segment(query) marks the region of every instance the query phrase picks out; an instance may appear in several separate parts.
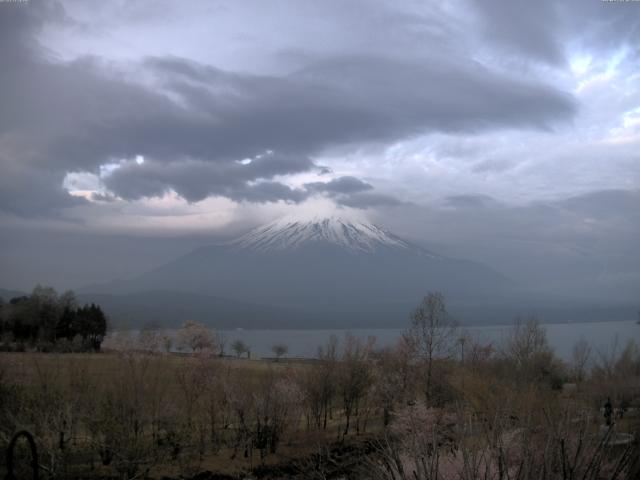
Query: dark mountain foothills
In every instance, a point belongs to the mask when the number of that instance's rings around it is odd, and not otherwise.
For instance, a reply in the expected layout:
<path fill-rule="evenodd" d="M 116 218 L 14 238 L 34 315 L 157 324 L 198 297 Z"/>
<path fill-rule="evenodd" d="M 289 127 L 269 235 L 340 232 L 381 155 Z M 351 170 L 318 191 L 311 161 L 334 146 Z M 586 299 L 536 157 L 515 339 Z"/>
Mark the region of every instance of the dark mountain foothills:
<path fill-rule="evenodd" d="M 410 311 L 428 291 L 440 291 L 445 295 L 452 314 L 464 324 L 509 323 L 519 314 L 536 313 L 547 322 L 586 321 L 633 318 L 635 311 L 633 306 L 595 306 L 588 303 L 558 298 L 538 297 L 519 290 L 510 280 L 489 267 L 475 262 L 444 257 L 414 245 L 372 224 L 331 217 L 304 221 L 284 219 L 258 228 L 227 244 L 203 247 L 164 265 L 133 278 L 79 289 L 81 301 L 99 303 L 108 311 L 114 325 L 135 327 L 152 320 L 166 326 L 176 326 L 187 320 L 202 322 L 218 328 L 319 328 L 395 327 L 404 325 Z"/>
<path fill-rule="evenodd" d="M 27 295 L 27 293 L 25 292 L 0 288 L 0 297 L 3 301 L 8 302 L 10 299 Z"/>
<path fill-rule="evenodd" d="M 378 303 L 377 308 L 386 306 L 385 310 L 364 313 L 357 311 L 352 313 L 329 308 L 319 308 L 315 311 L 291 308 L 282 308 L 239 302 L 202 295 L 178 292 L 160 291 L 148 291 L 122 295 L 88 294 L 78 295 L 78 300 L 84 303 L 97 303 L 107 312 L 113 328 L 135 328 L 151 323 L 167 327 L 179 327 L 187 319 L 206 324 L 218 329 L 253 328 L 295 329 L 346 328 L 404 328 L 411 312 L 418 302 L 406 302 L 396 305 Z M 511 325 L 516 317 L 533 314 L 547 323 L 584 322 L 615 320 L 633 320 L 637 314 L 637 309 L 632 305 L 578 305 L 571 303 L 549 306 L 531 301 L 523 303 L 505 301 L 500 304 L 488 305 L 469 305 L 454 303 L 448 304 L 448 310 L 455 319 L 466 325 L 499 324 Z"/>

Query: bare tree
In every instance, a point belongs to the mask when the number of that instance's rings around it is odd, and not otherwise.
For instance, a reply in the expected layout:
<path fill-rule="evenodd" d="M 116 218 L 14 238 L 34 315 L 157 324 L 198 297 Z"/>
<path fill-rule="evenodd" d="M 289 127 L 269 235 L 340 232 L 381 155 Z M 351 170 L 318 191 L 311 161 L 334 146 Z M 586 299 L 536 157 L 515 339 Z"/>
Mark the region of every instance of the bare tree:
<path fill-rule="evenodd" d="M 615 436 L 612 428 L 603 435 L 592 435 L 590 414 L 582 409 L 577 411 L 571 406 L 551 403 L 541 412 L 537 412 L 528 405 L 522 410 L 511 411 L 510 407 L 493 411 L 490 416 L 462 408 L 455 414 L 446 410 L 438 410 L 417 405 L 400 412 L 378 444 L 378 454 L 367 459 L 371 467 L 368 477 L 377 480 L 428 480 L 435 479 L 484 480 L 498 480 L 519 479 L 524 480 L 627 479 L 636 478 L 640 467 L 638 444 L 630 443 L 613 448 Z"/>
<path fill-rule="evenodd" d="M 255 418 L 255 398 L 253 393 L 256 386 L 253 382 L 245 381 L 237 381 L 237 377 L 228 383 L 228 396 L 229 406 L 233 416 L 235 438 L 233 440 L 233 453 L 230 459 L 235 459 L 239 450 L 243 450 L 245 458 L 252 458 L 253 444 L 255 435 L 255 431 L 252 419 Z"/>
<path fill-rule="evenodd" d="M 91 442 L 99 454 L 103 464 L 112 466 L 118 473 L 120 478 L 129 480 L 146 476 L 150 467 L 157 462 L 156 452 L 148 440 L 156 413 L 149 406 L 149 398 L 161 398 L 161 390 L 167 382 L 161 380 L 164 373 L 161 369 L 152 369 L 152 365 L 158 360 L 151 356 L 129 351 L 119 354 L 118 369 L 121 374 L 113 378 L 109 384 L 104 385 L 95 407 L 95 412 L 88 422 L 88 430 L 91 434 Z"/>
<path fill-rule="evenodd" d="M 525 320 L 518 318 L 510 332 L 505 347 L 505 354 L 516 362 L 520 366 L 524 366 L 533 359 L 536 355 L 550 351 L 545 330 L 541 325 L 536 316 L 532 316 Z"/>
<path fill-rule="evenodd" d="M 167 354 L 170 353 L 173 347 L 173 342 L 174 344 L 173 338 L 171 334 L 165 331 L 161 333 L 159 338 L 160 342 L 160 346 L 163 352 Z"/>
<path fill-rule="evenodd" d="M 455 472 L 448 471 L 445 467 L 451 457 L 450 453 L 455 447 L 454 430 L 453 432 L 454 418 L 450 413 L 420 405 L 408 406 L 400 412 L 377 446 L 378 454 L 367 459 L 370 466 L 369 477 L 375 480 L 421 480 L 462 478 Z"/>
<path fill-rule="evenodd" d="M 332 405 L 334 397 L 336 393 L 336 382 L 337 380 L 336 367 L 338 359 L 338 339 L 336 335 L 331 335 L 325 346 L 318 347 L 318 358 L 320 362 L 321 397 L 323 413 L 323 429 L 326 430 L 327 426 L 327 417 L 331 418 L 332 414 Z"/>
<path fill-rule="evenodd" d="M 351 335 L 346 335 L 345 346 L 338 376 L 338 384 L 343 403 L 344 414 L 346 421 L 344 435 L 349 434 L 350 422 L 353 415 L 358 416 L 361 403 L 371 385 L 372 379 L 372 370 L 369 357 L 372 350 L 375 339 L 371 337 L 366 343 L 358 338 Z M 355 430 L 359 430 L 359 425 L 357 422 Z"/>
<path fill-rule="evenodd" d="M 207 350 L 213 350 L 216 344 L 215 335 L 210 329 L 203 325 L 192 321 L 187 321 L 177 333 L 177 338 L 179 346 L 195 353 Z"/>
<path fill-rule="evenodd" d="M 326 429 L 329 415 L 331 414 L 331 407 L 336 391 L 337 367 L 337 349 L 338 341 L 336 335 L 331 335 L 326 345 L 318 348 L 317 362 L 312 363 L 308 367 L 299 371 L 297 377 L 298 385 L 301 391 L 306 410 L 307 428 Z"/>
<path fill-rule="evenodd" d="M 442 294 L 437 292 L 433 292 L 426 295 L 411 316 L 411 325 L 405 336 L 406 340 L 413 348 L 417 355 L 425 361 L 426 366 L 425 392 L 427 401 L 430 401 L 431 393 L 434 359 L 450 357 L 456 337 L 456 323 L 447 312 L 444 298 Z"/>
<path fill-rule="evenodd" d="M 224 357 L 227 344 L 227 339 L 225 334 L 224 333 L 219 331 L 216 336 L 218 353 L 220 357 Z"/>
<path fill-rule="evenodd" d="M 242 341 L 240 340 L 236 340 L 232 343 L 231 347 L 232 349 L 236 354 L 239 359 L 242 354 L 247 353 L 247 357 L 248 356 L 250 351 L 249 346 Z"/>
<path fill-rule="evenodd" d="M 640 348 L 634 339 L 630 338 L 627 342 L 623 350 L 615 363 L 616 374 L 620 377 L 625 378 L 629 378 L 640 375 Z"/>
<path fill-rule="evenodd" d="M 591 355 L 591 347 L 587 341 L 582 337 L 578 342 L 575 343 L 572 350 L 571 369 L 572 376 L 576 382 L 581 382 L 585 377 L 587 368 Z"/>
<path fill-rule="evenodd" d="M 267 452 L 275 454 L 282 436 L 287 427 L 299 423 L 299 406 L 301 394 L 296 384 L 287 377 L 278 377 L 274 371 L 270 369 L 260 383 L 257 390 L 254 394 L 255 416 L 255 445 L 259 448 L 262 461 Z"/>
<path fill-rule="evenodd" d="M 211 379 L 210 378 L 214 373 L 211 362 L 203 356 L 198 356 L 191 358 L 185 358 L 177 367 L 175 373 L 176 382 L 182 394 L 184 402 L 182 405 L 182 410 L 185 415 L 188 428 L 191 428 L 199 400 L 204 393 L 204 388 Z"/>
<path fill-rule="evenodd" d="M 514 380 L 521 382 L 531 381 L 538 382 L 546 382 L 553 388 L 561 388 L 564 372 L 564 364 L 554 356 L 553 352 L 547 341 L 546 331 L 535 316 L 531 316 L 526 320 L 518 319 L 512 328 L 505 343 L 503 352 L 504 358 L 510 362 L 512 366 L 511 370 L 515 376 Z"/>
<path fill-rule="evenodd" d="M 374 392 L 376 399 L 383 409 L 383 426 L 388 426 L 396 406 L 405 403 L 409 398 L 413 396 L 413 378 L 414 370 L 411 364 L 411 359 L 410 350 L 404 338 L 401 338 L 395 346 L 383 349 L 377 355 L 377 359 L 375 371 L 375 377 Z"/>
<path fill-rule="evenodd" d="M 147 352 L 152 353 L 158 352 L 161 348 L 161 340 L 159 327 L 156 322 L 152 322 L 143 326 L 143 327 L 138 334 L 137 342 L 140 349 Z"/>
<path fill-rule="evenodd" d="M 276 343 L 271 347 L 271 351 L 273 352 L 276 357 L 277 362 L 280 358 L 288 353 L 288 347 L 286 344 L 282 343 Z"/>

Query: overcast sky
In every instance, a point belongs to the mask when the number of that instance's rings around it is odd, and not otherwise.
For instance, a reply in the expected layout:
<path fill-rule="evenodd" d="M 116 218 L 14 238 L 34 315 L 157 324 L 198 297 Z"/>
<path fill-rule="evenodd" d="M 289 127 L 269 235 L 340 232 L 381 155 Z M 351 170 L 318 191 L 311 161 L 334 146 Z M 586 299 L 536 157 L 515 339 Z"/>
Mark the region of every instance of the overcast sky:
<path fill-rule="evenodd" d="M 516 280 L 576 294 L 632 299 L 640 296 L 640 2 L 483 0 L 479 1 L 278 0 L 93 2 L 89 1 L 0 1 L 0 287 L 28 289 L 38 281 L 65 288 L 134 274 L 204 244 L 287 214 L 323 211 L 362 216 L 441 253 L 484 262 Z"/>

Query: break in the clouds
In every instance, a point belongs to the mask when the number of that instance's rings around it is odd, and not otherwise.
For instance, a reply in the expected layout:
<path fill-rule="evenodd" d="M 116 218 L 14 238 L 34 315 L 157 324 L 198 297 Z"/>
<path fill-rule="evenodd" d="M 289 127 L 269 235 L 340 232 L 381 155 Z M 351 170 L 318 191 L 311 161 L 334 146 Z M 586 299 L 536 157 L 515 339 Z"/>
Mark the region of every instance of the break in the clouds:
<path fill-rule="evenodd" d="M 491 238 L 499 252 L 509 233 L 520 229 L 548 246 L 580 241 L 587 230 L 615 250 L 615 239 L 593 233 L 605 228 L 631 240 L 637 232 L 632 223 L 640 180 L 640 2 L 455 0 L 451 2 L 368 0 L 307 2 L 217 1 L 170 2 L 161 0 L 101 2 L 29 0 L 25 2 L 0 2 L 0 220 L 5 228 L 34 225 L 104 231 L 168 230 L 177 233 L 259 223 L 290 211 L 322 208 L 357 209 L 405 232 L 412 232 L 417 218 L 437 219 L 442 240 L 462 222 L 470 227 L 461 236 L 472 251 L 474 238 L 489 224 L 505 235 Z M 519 222 L 523 212 L 544 216 L 551 204 L 555 213 L 536 225 L 546 233 L 542 238 Z M 429 239 L 432 232 L 415 229 Z"/>

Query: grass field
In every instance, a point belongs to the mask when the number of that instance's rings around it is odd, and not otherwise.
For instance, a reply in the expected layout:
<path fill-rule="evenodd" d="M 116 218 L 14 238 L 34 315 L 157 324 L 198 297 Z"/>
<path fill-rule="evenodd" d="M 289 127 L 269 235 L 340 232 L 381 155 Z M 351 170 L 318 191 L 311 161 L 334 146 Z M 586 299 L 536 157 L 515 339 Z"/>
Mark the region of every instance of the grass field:
<path fill-rule="evenodd" d="M 397 480 L 400 464 L 409 472 L 427 469 L 424 462 L 456 479 L 472 480 L 478 477 L 464 470 L 466 462 L 477 459 L 486 471 L 507 467 L 517 478 L 565 480 L 563 467 L 569 460 L 584 478 L 603 479 L 621 465 L 620 471 L 632 474 L 640 471 L 637 436 L 640 426 L 640 352 L 632 344 L 617 358 L 577 374 L 545 349 L 524 358 L 481 350 L 464 362 L 451 359 L 428 362 L 405 348 L 376 352 L 352 338 L 342 353 L 311 360 L 288 359 L 262 360 L 124 350 L 99 353 L 0 353 L 0 449 L 4 450 L 14 432 L 25 429 L 36 437 L 41 472 L 45 478 L 193 478 L 204 471 L 216 472 L 217 479 L 232 478 L 372 478 Z M 616 424 L 610 430 L 604 427 L 603 405 L 609 397 L 612 404 L 611 420 Z M 524 464 L 531 470 L 527 478 L 515 474 Z M 19 450 L 20 466 L 29 462 L 23 449 Z M 4 456 L 0 456 L 0 477 L 5 475 Z M 603 432 L 613 441 L 602 444 Z M 424 471 L 415 478 L 431 479 Z"/>
<path fill-rule="evenodd" d="M 236 416 L 247 415 L 247 425 L 255 423 L 260 401 L 254 392 L 261 392 L 275 381 L 285 380 L 291 383 L 313 365 L 307 360 L 257 360 L 230 358 L 211 358 L 169 354 L 165 355 L 125 354 L 112 352 L 91 354 L 21 353 L 1 353 L 0 358 L 3 385 L 12 387 L 20 406 L 17 411 L 3 413 L 19 427 L 34 432 L 42 451 L 55 450 L 58 430 L 64 431 L 74 452 L 61 456 L 54 463 L 65 463 L 68 474 L 113 475 L 113 467 L 101 465 L 99 456 L 89 452 L 96 449 L 96 431 L 94 422 L 102 423 L 105 431 L 112 430 L 109 419 L 99 413 L 115 394 L 127 404 L 119 407 L 131 410 L 114 421 L 141 424 L 140 439 L 133 443 L 149 443 L 148 448 L 155 448 L 160 437 L 180 431 L 181 452 L 174 459 L 167 453 L 170 447 L 158 447 L 165 453 L 140 460 L 140 464 L 151 463 L 148 474 L 151 478 L 176 477 L 185 472 L 211 471 L 237 476 L 260 465 L 286 465 L 290 468 L 298 463 L 302 469 L 307 458 L 335 442 L 343 442 L 344 420 L 337 407 L 325 430 L 308 429 L 301 404 L 286 405 L 287 413 L 276 452 L 262 453 L 246 439 L 237 438 L 241 428 Z M 368 432 L 379 428 L 381 422 L 371 414 L 367 424 Z M 357 444 L 369 437 L 368 433 L 362 432 L 352 440 Z M 115 432 L 128 441 L 131 432 Z M 6 445 L 8 440 L 6 432 L 0 445 Z M 211 434 L 211 428 L 216 428 L 216 439 Z M 211 427 L 211 421 L 219 422 L 218 427 Z"/>

